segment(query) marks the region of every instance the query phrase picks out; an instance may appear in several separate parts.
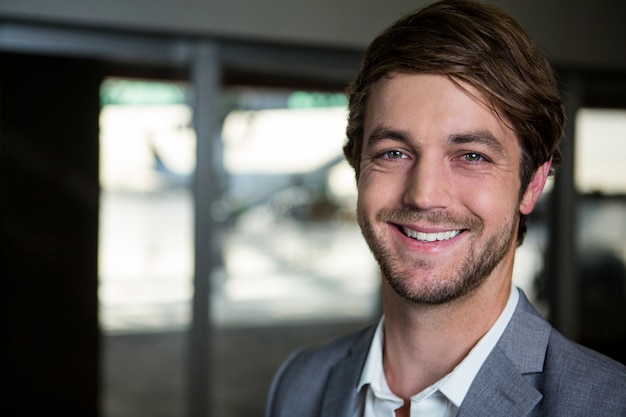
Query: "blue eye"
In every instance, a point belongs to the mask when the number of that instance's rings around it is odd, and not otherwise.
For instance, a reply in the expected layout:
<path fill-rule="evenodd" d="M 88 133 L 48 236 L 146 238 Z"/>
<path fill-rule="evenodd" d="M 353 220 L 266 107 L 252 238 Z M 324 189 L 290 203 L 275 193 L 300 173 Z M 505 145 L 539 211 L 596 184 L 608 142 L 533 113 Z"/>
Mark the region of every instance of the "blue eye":
<path fill-rule="evenodd" d="M 481 154 L 473 152 L 471 152 L 463 155 L 464 159 L 469 162 L 477 162 L 481 161 L 485 159 Z"/>
<path fill-rule="evenodd" d="M 400 151 L 394 150 L 390 150 L 392 151 L 388 151 L 384 152 L 383 156 L 388 159 L 400 159 L 404 157 L 404 154 Z"/>

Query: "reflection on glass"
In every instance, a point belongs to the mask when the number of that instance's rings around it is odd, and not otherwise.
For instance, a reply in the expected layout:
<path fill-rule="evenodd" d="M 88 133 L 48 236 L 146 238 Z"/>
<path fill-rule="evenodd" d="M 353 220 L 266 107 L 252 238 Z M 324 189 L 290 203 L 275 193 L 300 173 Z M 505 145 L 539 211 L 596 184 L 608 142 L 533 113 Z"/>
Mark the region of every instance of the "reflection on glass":
<path fill-rule="evenodd" d="M 577 189 L 584 193 L 626 194 L 626 165 L 624 165 L 624 155 L 626 155 L 626 110 L 586 109 L 580 109 L 576 117 L 576 140 L 575 179 Z"/>
<path fill-rule="evenodd" d="M 346 110 L 345 100 L 341 94 L 245 90 L 230 91 L 233 105 L 223 123 L 224 165 L 229 180 L 223 203 L 229 213 L 224 236 L 224 268 L 215 285 L 213 321 L 223 324 L 240 324 L 244 323 L 273 324 L 284 322 L 357 319 L 362 320 L 373 316 L 377 305 L 378 279 L 375 264 L 360 234 L 355 218 L 356 190 L 353 172 L 344 161 L 342 147 L 345 140 Z"/>
<path fill-rule="evenodd" d="M 100 286 L 99 291 L 101 327 L 106 331 L 125 331 L 158 330 L 166 328 L 181 328 L 189 323 L 193 245 L 192 195 L 189 186 L 195 163 L 195 135 L 190 127 L 191 110 L 184 102 L 184 94 L 176 84 L 109 79 L 102 86 L 103 105 L 100 123 L 100 174 L 101 190 L 99 264 Z"/>

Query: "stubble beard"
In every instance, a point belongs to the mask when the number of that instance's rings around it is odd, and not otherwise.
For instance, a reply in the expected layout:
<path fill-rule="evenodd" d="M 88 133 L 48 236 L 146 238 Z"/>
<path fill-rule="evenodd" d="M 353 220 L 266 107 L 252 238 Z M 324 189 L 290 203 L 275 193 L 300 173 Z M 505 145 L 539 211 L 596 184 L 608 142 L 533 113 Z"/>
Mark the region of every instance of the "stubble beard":
<path fill-rule="evenodd" d="M 476 217 L 455 217 L 441 212 L 425 213 L 409 207 L 396 210 L 383 210 L 376 215 L 377 224 L 409 224 L 419 218 L 434 225 L 441 224 L 451 229 L 462 228 L 475 232 L 469 250 L 459 263 L 440 269 L 446 276 L 431 276 L 438 266 L 422 258 L 409 258 L 400 256 L 384 243 L 383 237 L 378 235 L 373 224 L 364 219 L 361 213 L 357 212 L 358 221 L 363 235 L 378 264 L 385 279 L 398 295 L 410 301 L 419 304 L 439 305 L 462 297 L 480 287 L 502 261 L 510 249 L 514 240 L 519 214 L 515 211 L 502 228 L 488 236 L 483 245 L 476 239 L 483 227 L 482 222 Z M 415 274 L 422 274 L 421 278 Z"/>

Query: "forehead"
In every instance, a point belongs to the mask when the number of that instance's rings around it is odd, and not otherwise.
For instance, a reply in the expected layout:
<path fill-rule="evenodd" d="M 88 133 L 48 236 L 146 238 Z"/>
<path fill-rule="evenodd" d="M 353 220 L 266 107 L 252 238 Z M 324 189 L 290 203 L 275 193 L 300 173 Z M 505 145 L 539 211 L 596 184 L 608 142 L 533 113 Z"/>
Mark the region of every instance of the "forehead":
<path fill-rule="evenodd" d="M 447 76 L 435 74 L 414 74 L 394 73 L 376 82 L 373 86 L 367 105 L 364 127 L 364 138 L 367 142 L 368 135 L 375 129 L 386 128 L 404 130 L 418 136 L 433 138 L 440 136 L 446 137 L 452 134 L 471 131 L 485 131 L 511 146 L 518 146 L 517 136 L 508 121 L 499 116 L 482 93 L 472 86 L 462 81 Z"/>

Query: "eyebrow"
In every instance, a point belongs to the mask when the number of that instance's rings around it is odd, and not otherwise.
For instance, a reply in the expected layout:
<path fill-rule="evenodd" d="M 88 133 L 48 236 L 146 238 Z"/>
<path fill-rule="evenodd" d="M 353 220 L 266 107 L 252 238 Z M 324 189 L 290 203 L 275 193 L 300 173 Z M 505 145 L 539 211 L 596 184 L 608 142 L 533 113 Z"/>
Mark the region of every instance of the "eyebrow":
<path fill-rule="evenodd" d="M 506 150 L 503 144 L 490 132 L 486 130 L 474 130 L 476 131 L 465 132 L 451 135 L 448 139 L 448 143 L 456 145 L 463 144 L 481 144 L 486 146 L 496 153 L 502 155 L 506 153 Z"/>
<path fill-rule="evenodd" d="M 379 142 L 386 139 L 395 140 L 406 143 L 410 142 L 411 135 L 407 132 L 402 130 L 393 129 L 382 126 L 374 129 L 367 138 L 366 145 L 363 150 L 370 149 Z"/>

